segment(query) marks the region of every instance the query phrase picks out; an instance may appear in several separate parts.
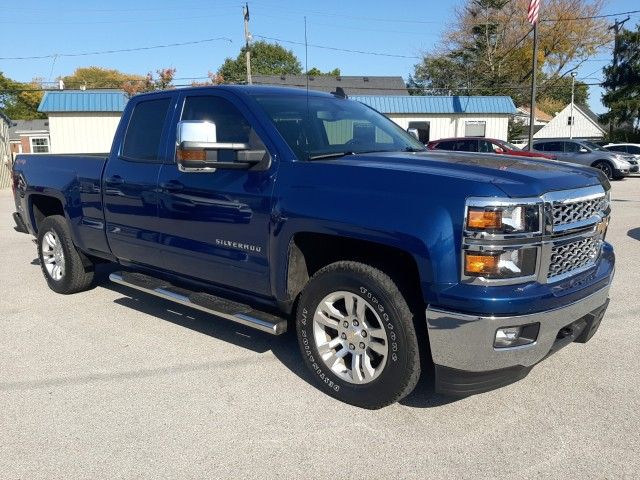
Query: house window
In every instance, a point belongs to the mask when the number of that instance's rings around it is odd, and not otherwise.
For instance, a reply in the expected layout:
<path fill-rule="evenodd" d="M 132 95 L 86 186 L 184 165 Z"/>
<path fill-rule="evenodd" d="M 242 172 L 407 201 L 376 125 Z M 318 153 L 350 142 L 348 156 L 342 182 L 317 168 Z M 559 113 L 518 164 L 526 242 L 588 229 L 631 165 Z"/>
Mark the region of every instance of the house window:
<path fill-rule="evenodd" d="M 49 142 L 48 138 L 44 137 L 34 137 L 30 139 L 31 143 L 31 153 L 49 153 Z"/>
<path fill-rule="evenodd" d="M 465 137 L 485 137 L 486 127 L 486 121 L 465 121 Z"/>
<path fill-rule="evenodd" d="M 575 124 L 575 120 L 573 116 L 569 116 L 568 118 L 567 116 L 567 125 L 570 126 Z"/>

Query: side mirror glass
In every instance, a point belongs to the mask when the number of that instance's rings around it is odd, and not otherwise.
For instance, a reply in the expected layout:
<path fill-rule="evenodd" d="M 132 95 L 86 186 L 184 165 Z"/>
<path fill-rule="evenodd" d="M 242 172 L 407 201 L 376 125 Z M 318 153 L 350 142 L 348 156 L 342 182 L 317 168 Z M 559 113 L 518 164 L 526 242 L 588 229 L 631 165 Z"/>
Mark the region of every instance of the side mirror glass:
<path fill-rule="evenodd" d="M 267 150 L 251 150 L 249 143 L 239 142 L 218 142 L 216 124 L 208 121 L 180 121 L 177 126 L 176 139 L 176 156 L 179 168 L 183 171 L 214 171 L 218 168 L 235 169 L 247 169 L 262 161 Z"/>
<path fill-rule="evenodd" d="M 419 140 L 419 134 L 418 129 L 413 128 L 409 128 L 408 127 L 407 132 L 418 140 Z"/>

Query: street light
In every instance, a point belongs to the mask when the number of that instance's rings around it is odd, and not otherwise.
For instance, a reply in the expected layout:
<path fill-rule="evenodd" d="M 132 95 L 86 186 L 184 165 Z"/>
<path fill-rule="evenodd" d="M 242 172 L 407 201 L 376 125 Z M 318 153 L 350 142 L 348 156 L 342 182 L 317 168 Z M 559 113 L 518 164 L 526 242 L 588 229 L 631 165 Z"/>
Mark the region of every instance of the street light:
<path fill-rule="evenodd" d="M 571 72 L 572 81 L 571 90 L 571 97 L 570 118 L 569 116 L 570 122 L 570 133 L 569 137 L 573 139 L 572 133 L 574 121 L 574 95 L 575 79 L 577 75 L 577 71 L 572 71 L 574 72 Z"/>

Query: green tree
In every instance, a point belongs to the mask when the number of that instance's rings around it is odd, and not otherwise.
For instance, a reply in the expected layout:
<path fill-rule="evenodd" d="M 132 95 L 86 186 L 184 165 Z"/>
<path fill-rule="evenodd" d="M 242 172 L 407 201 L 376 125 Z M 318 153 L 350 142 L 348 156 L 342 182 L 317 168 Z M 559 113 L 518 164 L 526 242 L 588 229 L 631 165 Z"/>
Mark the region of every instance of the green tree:
<path fill-rule="evenodd" d="M 456 13 L 456 19 L 443 36 L 439 50 L 426 54 L 421 62 L 416 65 L 408 86 L 415 89 L 412 93 L 511 95 L 520 106 L 528 101 L 532 58 L 532 42 L 531 27 L 526 18 L 528 0 L 467 0 Z M 550 0 L 543 3 L 542 18 L 554 21 L 540 21 L 538 28 L 539 45 L 538 56 L 539 99 L 547 97 L 566 100 L 566 86 L 570 79 L 569 74 L 611 39 L 605 19 L 589 18 L 600 14 L 603 4 L 603 0 Z M 570 21 L 576 17 L 585 18 L 579 21 Z"/>
<path fill-rule="evenodd" d="M 336 77 L 341 76 L 341 73 L 340 68 L 335 68 L 332 70 L 327 72 L 323 72 L 319 69 L 317 67 L 313 67 L 307 71 L 307 75 L 312 76 L 332 76 Z"/>
<path fill-rule="evenodd" d="M 265 41 L 259 41 L 251 44 L 251 66 L 252 74 L 273 75 L 302 74 L 302 67 L 300 62 L 293 52 L 277 44 L 269 43 Z M 225 83 L 239 83 L 246 82 L 247 78 L 246 71 L 246 46 L 243 46 L 238 55 L 235 59 L 227 58 L 217 71 L 218 76 L 222 78 Z"/>
<path fill-rule="evenodd" d="M 603 103 L 610 111 L 603 115 L 602 120 L 610 123 L 615 127 L 621 127 L 636 137 L 640 132 L 640 24 L 635 31 L 625 29 L 620 33 L 614 49 L 614 57 L 618 61 L 604 68 L 604 80 L 603 85 L 605 92 L 602 97 Z"/>

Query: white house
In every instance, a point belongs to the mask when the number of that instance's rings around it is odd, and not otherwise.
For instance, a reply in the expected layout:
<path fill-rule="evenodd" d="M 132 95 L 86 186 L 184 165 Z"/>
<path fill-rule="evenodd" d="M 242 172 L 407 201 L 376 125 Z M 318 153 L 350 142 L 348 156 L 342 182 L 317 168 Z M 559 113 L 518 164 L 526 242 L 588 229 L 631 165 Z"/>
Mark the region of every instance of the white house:
<path fill-rule="evenodd" d="M 600 139 L 604 137 L 606 133 L 605 129 L 598 123 L 598 116 L 585 106 L 573 105 L 573 115 L 571 115 L 571 104 L 569 104 L 552 119 L 549 123 L 544 126 L 534 134 L 534 138 L 538 139 L 545 138 L 567 138 Z"/>
<path fill-rule="evenodd" d="M 127 101 L 127 97 L 124 92 L 116 90 L 80 90 L 76 91 L 46 91 L 37 111 L 47 113 L 49 121 L 50 151 L 54 153 L 101 153 L 110 151 L 111 145 L 118 123 Z"/>
<path fill-rule="evenodd" d="M 507 140 L 509 119 L 516 113 L 516 108 L 511 98 L 507 96 L 388 96 L 357 95 L 349 97 L 368 105 L 384 114 L 404 129 L 413 128 L 418 130 L 420 140 L 424 143 L 442 138 L 467 136 L 484 137 Z"/>

